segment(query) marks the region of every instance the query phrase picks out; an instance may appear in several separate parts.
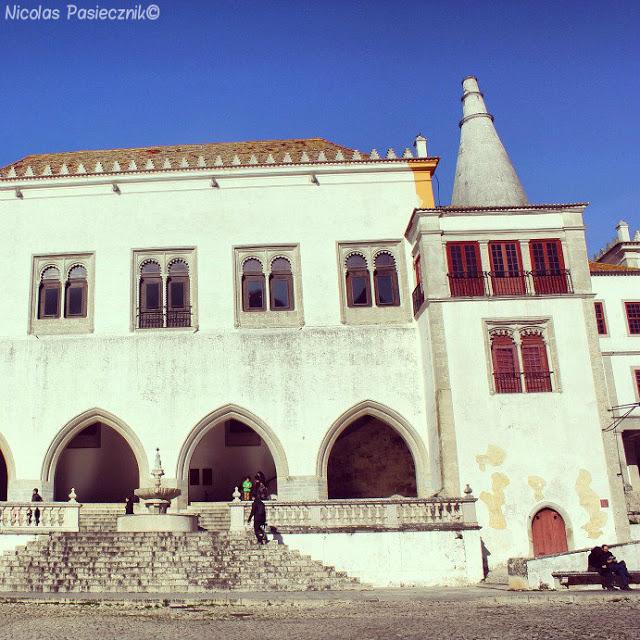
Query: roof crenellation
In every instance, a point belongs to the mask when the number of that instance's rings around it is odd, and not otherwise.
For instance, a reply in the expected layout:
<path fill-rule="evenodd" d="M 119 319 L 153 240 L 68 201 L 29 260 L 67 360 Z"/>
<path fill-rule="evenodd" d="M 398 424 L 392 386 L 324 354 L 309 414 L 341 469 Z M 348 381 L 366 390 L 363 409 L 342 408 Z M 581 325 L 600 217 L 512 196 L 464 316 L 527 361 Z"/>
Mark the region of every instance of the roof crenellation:
<path fill-rule="evenodd" d="M 212 143 L 115 149 L 75 151 L 29 155 L 0 169 L 0 179 L 35 178 L 111 173 L 180 170 L 263 165 L 377 161 L 383 162 L 412 159 L 414 155 L 405 153 L 399 159 L 391 148 L 385 160 L 374 150 L 369 154 L 320 138 L 294 139 Z"/>

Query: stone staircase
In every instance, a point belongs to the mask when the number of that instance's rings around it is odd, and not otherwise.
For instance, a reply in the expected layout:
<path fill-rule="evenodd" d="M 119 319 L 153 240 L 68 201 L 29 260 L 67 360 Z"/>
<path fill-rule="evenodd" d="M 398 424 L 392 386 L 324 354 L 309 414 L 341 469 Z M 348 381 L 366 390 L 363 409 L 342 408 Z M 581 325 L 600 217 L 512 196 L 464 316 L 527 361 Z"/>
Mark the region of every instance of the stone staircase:
<path fill-rule="evenodd" d="M 117 517 L 124 515 L 125 510 L 124 504 L 106 503 L 86 503 L 81 506 L 79 517 L 79 527 L 81 532 L 115 532 L 117 529 Z"/>
<path fill-rule="evenodd" d="M 210 531 L 228 531 L 230 527 L 230 512 L 228 503 L 191 503 L 185 512 L 192 514 L 197 514 L 199 517 L 198 521 L 201 528 Z"/>
<path fill-rule="evenodd" d="M 164 533 L 95 533 L 81 532 L 43 535 L 21 547 L 0 556 L 0 592 L 155 592 L 178 593 L 229 590 L 268 591 L 306 591 L 362 588 L 360 581 L 273 541 L 262 547 L 248 534 L 237 534 L 206 532 L 178 534 Z"/>

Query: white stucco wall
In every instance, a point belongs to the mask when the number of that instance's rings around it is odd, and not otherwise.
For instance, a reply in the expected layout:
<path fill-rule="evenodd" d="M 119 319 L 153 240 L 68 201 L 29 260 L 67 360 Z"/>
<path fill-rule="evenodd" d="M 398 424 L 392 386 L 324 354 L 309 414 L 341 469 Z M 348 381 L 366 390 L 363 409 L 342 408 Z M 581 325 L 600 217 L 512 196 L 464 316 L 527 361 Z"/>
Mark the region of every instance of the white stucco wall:
<path fill-rule="evenodd" d="M 356 172 L 322 177 L 320 186 L 312 185 L 307 175 L 226 179 L 218 190 L 210 187 L 209 180 L 121 183 L 121 195 L 113 194 L 110 185 L 25 189 L 23 201 L 6 192 L 0 193 L 0 226 L 11 242 L 0 256 L 0 273 L 8 273 L 6 295 L 11 301 L 0 323 L 0 430 L 15 462 L 15 477 L 10 484 L 10 497 L 25 497 L 40 481 L 43 458 L 55 435 L 74 417 L 96 406 L 109 412 L 131 428 L 151 462 L 155 447 L 160 447 L 168 482 L 175 478 L 178 454 L 191 429 L 210 412 L 231 403 L 246 409 L 265 423 L 284 447 L 290 476 L 315 476 L 319 445 L 330 426 L 341 414 L 360 402 L 372 400 L 396 411 L 426 440 L 428 432 L 416 331 L 411 321 L 408 274 L 400 270 L 402 304 L 407 306 L 406 323 L 345 326 L 340 320 L 339 270 L 336 247 L 338 241 L 401 240 L 408 211 L 418 204 L 413 172 L 405 168 L 400 171 Z M 238 329 L 234 325 L 233 245 L 300 244 L 304 326 L 291 329 Z M 132 331 L 132 249 L 196 247 L 198 326 L 187 330 Z M 95 328 L 93 334 L 60 336 L 28 335 L 32 255 L 95 251 Z M 83 186 L 83 177 L 72 183 Z"/>
<path fill-rule="evenodd" d="M 530 517 L 542 506 L 553 506 L 562 514 L 570 531 L 569 544 L 580 547 L 613 539 L 612 517 L 605 508 L 581 506 L 581 502 L 591 499 L 583 492 L 590 489 L 601 499 L 609 499 L 609 494 L 591 364 L 588 355 L 581 300 L 555 298 L 542 300 L 498 300 L 461 302 L 445 305 L 445 319 L 457 439 L 462 483 L 469 483 L 480 498 L 477 504 L 479 522 L 483 527 L 481 535 L 490 553 L 489 562 L 494 565 L 513 555 L 530 555 Z M 557 363 L 554 373 L 557 391 L 546 393 L 497 394 L 491 391 L 491 356 L 485 340 L 486 320 L 521 317 L 551 318 Z M 592 508 L 606 517 L 602 527 L 590 527 Z M 591 482 L 586 488 L 576 487 L 582 469 L 590 474 Z M 494 483 L 494 473 L 498 484 L 503 483 L 504 504 Z M 529 483 L 534 483 L 544 482 L 539 494 Z"/>
<path fill-rule="evenodd" d="M 378 587 L 458 585 L 475 584 L 483 578 L 479 535 L 477 531 L 456 532 L 452 531 L 398 532 L 371 532 L 311 534 L 282 534 L 282 540 L 288 546 L 361 580 L 367 584 Z"/>

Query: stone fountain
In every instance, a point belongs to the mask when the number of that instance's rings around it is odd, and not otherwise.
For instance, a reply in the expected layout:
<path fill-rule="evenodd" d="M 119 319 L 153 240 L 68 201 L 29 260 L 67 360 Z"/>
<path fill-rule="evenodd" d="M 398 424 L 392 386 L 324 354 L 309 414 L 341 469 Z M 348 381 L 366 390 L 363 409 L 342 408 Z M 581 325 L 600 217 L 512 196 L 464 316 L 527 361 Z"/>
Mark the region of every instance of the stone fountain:
<path fill-rule="evenodd" d="M 198 517 L 194 515 L 178 513 L 166 513 L 173 499 L 182 494 L 180 489 L 162 486 L 162 477 L 164 473 L 161 462 L 159 449 L 156 449 L 155 462 L 151 474 L 154 479 L 154 486 L 135 489 L 135 495 L 144 501 L 147 513 L 119 516 L 116 529 L 120 532 L 192 532 L 198 530 Z"/>

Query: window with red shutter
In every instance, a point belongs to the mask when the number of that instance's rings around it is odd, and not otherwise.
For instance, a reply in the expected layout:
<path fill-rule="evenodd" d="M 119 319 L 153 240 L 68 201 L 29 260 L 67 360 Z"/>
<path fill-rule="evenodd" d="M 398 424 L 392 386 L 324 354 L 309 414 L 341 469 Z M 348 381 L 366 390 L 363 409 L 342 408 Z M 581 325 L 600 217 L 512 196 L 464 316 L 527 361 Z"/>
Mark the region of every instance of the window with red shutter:
<path fill-rule="evenodd" d="M 451 295 L 456 297 L 467 296 L 485 296 L 484 277 L 481 268 L 481 260 L 478 242 L 447 242 L 447 253 L 449 272 L 449 278 Z"/>
<path fill-rule="evenodd" d="M 640 335 L 640 302 L 626 302 L 625 307 L 629 333 L 633 335 Z"/>
<path fill-rule="evenodd" d="M 551 384 L 551 373 L 549 369 L 546 346 L 542 336 L 537 334 L 523 336 L 521 342 L 521 350 L 526 392 L 548 392 L 552 391 Z"/>
<path fill-rule="evenodd" d="M 493 294 L 497 296 L 502 295 L 522 295 L 526 293 L 526 288 L 519 243 L 516 241 L 502 241 L 500 242 L 489 242 L 489 249 L 491 268 L 491 279 Z"/>
<path fill-rule="evenodd" d="M 607 328 L 605 316 L 604 311 L 604 303 L 597 301 L 594 304 L 596 322 L 597 326 L 597 330 L 599 335 L 607 335 Z"/>
<path fill-rule="evenodd" d="M 530 252 L 535 293 L 543 294 L 568 293 L 568 276 L 565 270 L 561 243 L 559 239 L 530 241 Z"/>
<path fill-rule="evenodd" d="M 635 376 L 637 395 L 638 399 L 640 399 L 640 369 L 636 369 L 634 372 Z"/>
<path fill-rule="evenodd" d="M 496 393 L 521 393 L 522 389 L 518 358 L 516 346 L 512 338 L 504 335 L 493 335 L 491 341 L 491 347 L 493 366 L 495 386 Z"/>

